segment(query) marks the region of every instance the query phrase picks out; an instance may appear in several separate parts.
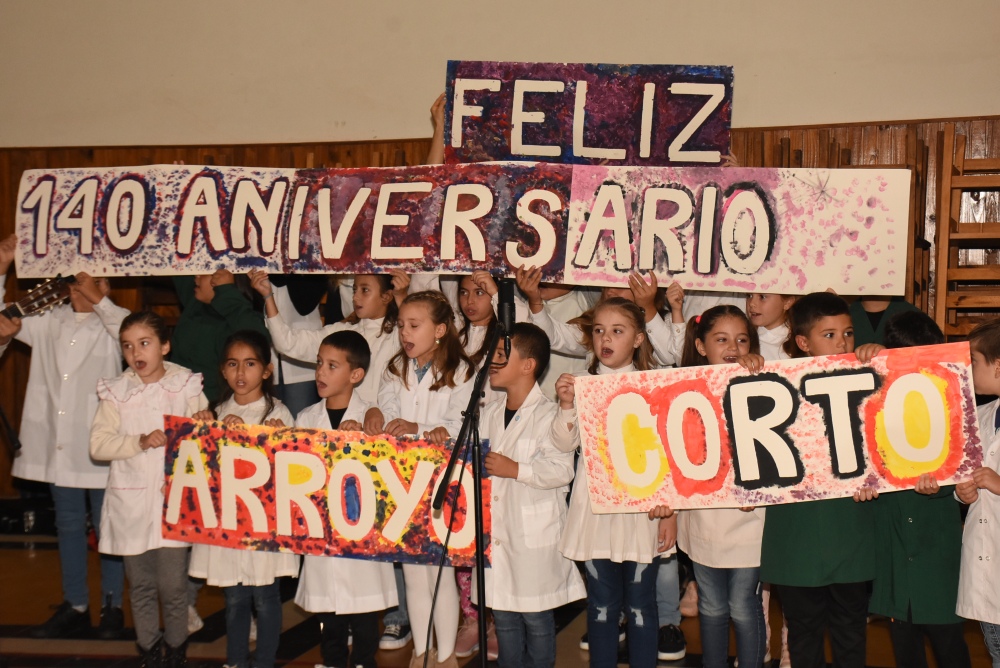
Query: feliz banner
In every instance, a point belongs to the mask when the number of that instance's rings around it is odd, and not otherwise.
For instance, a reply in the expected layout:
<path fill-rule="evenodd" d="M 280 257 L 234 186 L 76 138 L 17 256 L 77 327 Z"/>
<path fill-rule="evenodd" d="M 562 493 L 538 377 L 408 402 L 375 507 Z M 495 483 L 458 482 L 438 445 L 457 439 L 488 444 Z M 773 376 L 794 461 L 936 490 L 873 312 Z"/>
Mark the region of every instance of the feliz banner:
<path fill-rule="evenodd" d="M 760 506 L 850 496 L 864 485 L 883 491 L 912 489 L 921 474 L 930 474 L 942 485 L 966 480 L 983 461 L 971 374 L 970 348 L 967 342 L 925 347 L 887 350 L 863 366 L 853 354 L 768 362 L 756 376 L 733 364 L 576 378 L 576 397 L 592 507 L 596 513 L 637 512 L 663 504 L 675 509 Z"/>
<path fill-rule="evenodd" d="M 451 519 L 451 501 L 459 495 L 448 550 L 448 564 L 468 567 L 475 562 L 475 518 L 469 511 L 475 482 L 469 464 L 458 484 L 462 466 L 455 467 L 448 500 L 441 512 L 430 509 L 450 455 L 450 448 L 418 440 L 398 439 L 385 435 L 370 437 L 362 433 L 202 422 L 167 415 L 166 485 L 163 525 L 164 538 L 243 549 L 290 552 L 420 564 L 438 564 Z M 490 516 L 488 503 L 483 516 L 487 542 L 490 534 Z M 490 480 L 483 480 L 483 500 L 489 499 Z"/>

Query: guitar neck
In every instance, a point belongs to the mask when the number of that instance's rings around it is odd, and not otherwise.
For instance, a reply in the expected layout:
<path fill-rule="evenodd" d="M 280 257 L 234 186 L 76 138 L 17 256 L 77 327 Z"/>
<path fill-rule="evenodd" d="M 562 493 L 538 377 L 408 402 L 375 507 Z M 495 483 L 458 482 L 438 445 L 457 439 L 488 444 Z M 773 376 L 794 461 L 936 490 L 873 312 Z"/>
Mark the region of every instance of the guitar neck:
<path fill-rule="evenodd" d="M 0 311 L 0 315 L 1 315 L 9 319 L 18 318 L 24 317 L 24 314 L 19 304 L 15 302 L 6 308 Z"/>

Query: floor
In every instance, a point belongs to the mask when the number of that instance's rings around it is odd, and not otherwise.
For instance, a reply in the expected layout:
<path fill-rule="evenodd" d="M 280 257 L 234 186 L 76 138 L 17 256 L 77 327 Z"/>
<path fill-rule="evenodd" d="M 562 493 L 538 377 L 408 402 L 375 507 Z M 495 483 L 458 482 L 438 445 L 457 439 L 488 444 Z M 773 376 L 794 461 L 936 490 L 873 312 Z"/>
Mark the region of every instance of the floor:
<path fill-rule="evenodd" d="M 28 627 L 42 622 L 52 614 L 51 606 L 60 600 L 58 557 L 54 539 L 46 537 L 23 538 L 0 535 L 0 657 L 7 661 L 9 668 L 124 668 L 138 666 L 133 638 L 114 641 L 91 639 L 63 640 L 36 640 L 24 636 Z M 291 582 L 285 593 L 284 625 L 279 652 L 279 665 L 311 667 L 321 661 L 318 646 L 318 624 L 291 602 L 295 584 Z M 221 668 L 225 655 L 224 601 L 219 589 L 204 587 L 197 607 L 206 626 L 192 637 L 188 655 L 196 667 Z M 586 666 L 588 655 L 577 646 L 585 627 L 584 607 L 578 603 L 558 610 L 557 667 Z M 894 665 L 885 622 L 873 621 L 869 628 L 867 663 L 873 667 L 889 667 Z M 685 618 L 681 626 L 688 641 L 688 657 L 664 666 L 701 666 L 697 618 Z M 966 632 L 975 667 L 987 668 L 990 663 L 978 626 L 969 623 Z M 378 662 L 382 668 L 407 668 L 410 647 L 403 650 L 379 653 Z M 91 573 L 97 574 L 97 554 L 91 553 Z M 479 666 L 478 656 L 465 661 L 466 665 Z M 773 633 L 772 650 L 777 657 L 777 634 Z M 95 593 L 91 610 L 100 609 Z M 780 617 L 776 606 L 771 622 Z M 126 624 L 131 623 L 126 601 Z"/>

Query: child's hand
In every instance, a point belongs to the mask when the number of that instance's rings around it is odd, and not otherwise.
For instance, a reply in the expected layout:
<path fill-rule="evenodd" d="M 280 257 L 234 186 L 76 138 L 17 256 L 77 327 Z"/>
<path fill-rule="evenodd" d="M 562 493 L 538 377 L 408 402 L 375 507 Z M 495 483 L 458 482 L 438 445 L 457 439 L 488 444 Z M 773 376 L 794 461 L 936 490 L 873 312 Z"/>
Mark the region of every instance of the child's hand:
<path fill-rule="evenodd" d="M 492 297 L 498 293 L 498 287 L 489 272 L 482 270 L 477 270 L 472 273 L 471 278 L 474 284 Z"/>
<path fill-rule="evenodd" d="M 556 380 L 555 388 L 560 407 L 567 410 L 573 408 L 575 404 L 575 378 L 572 374 L 564 373 Z"/>
<path fill-rule="evenodd" d="M 1000 495 L 1000 474 L 988 467 L 981 467 L 974 471 L 972 475 L 977 488 L 986 490 L 996 495 Z"/>
<path fill-rule="evenodd" d="M 664 505 L 657 505 L 648 512 L 648 516 L 649 520 L 667 518 L 672 517 L 676 512 L 668 506 Z"/>
<path fill-rule="evenodd" d="M 355 420 L 345 420 L 340 423 L 340 425 L 336 428 L 343 431 L 362 431 L 363 427 L 361 423 Z"/>
<path fill-rule="evenodd" d="M 254 269 L 249 272 L 248 277 L 251 283 L 251 287 L 263 297 L 267 298 L 273 293 L 273 287 L 270 281 L 267 273 L 259 269 Z"/>
<path fill-rule="evenodd" d="M 431 106 L 430 110 L 432 122 L 434 129 L 436 135 L 439 131 L 443 136 L 446 101 L 445 93 L 441 93 Z"/>
<path fill-rule="evenodd" d="M 878 497 L 878 492 L 874 487 L 864 486 L 854 493 L 853 498 L 855 502 L 865 502 L 879 498 Z"/>
<path fill-rule="evenodd" d="M 488 475 L 501 478 L 517 479 L 519 471 L 519 467 L 518 463 L 510 458 L 495 452 L 489 452 L 485 458 L 485 469 Z"/>
<path fill-rule="evenodd" d="M 915 490 L 918 493 L 926 495 L 934 495 L 940 491 L 940 487 L 938 481 L 930 474 L 922 474 L 918 479 Z"/>
<path fill-rule="evenodd" d="M 384 416 L 378 407 L 374 407 L 369 409 L 366 413 L 363 425 L 364 431 L 369 435 L 375 435 L 384 433 Z"/>
<path fill-rule="evenodd" d="M 423 439 L 437 445 L 442 445 L 447 442 L 450 437 L 448 430 L 442 426 L 440 426 L 428 431 L 423 432 Z M 403 423 L 408 426 L 412 424 L 412 429 L 403 433 L 415 433 L 419 427 L 416 423 L 399 420 L 399 422 Z"/>
<path fill-rule="evenodd" d="M 756 507 L 754 506 L 747 506 L 743 507 L 740 507 L 739 510 L 746 513 L 752 512 L 754 511 Z"/>
<path fill-rule="evenodd" d="M 6 274 L 15 258 L 16 245 L 17 243 L 16 234 L 12 234 L 0 241 L 0 274 Z"/>
<path fill-rule="evenodd" d="M 658 552 L 665 552 L 675 546 L 677 535 L 677 523 L 676 516 L 664 518 L 659 519 L 658 530 Z"/>
<path fill-rule="evenodd" d="M 541 272 L 541 268 L 537 267 L 525 268 L 523 266 L 515 268 L 515 281 L 520 291 L 524 294 L 532 313 L 540 313 L 544 306 L 540 290 Z"/>
<path fill-rule="evenodd" d="M 759 354 L 750 353 L 740 357 L 736 362 L 752 374 L 756 374 L 761 372 L 765 363 L 765 359 Z"/>
<path fill-rule="evenodd" d="M 159 429 L 140 437 L 140 446 L 142 450 L 147 450 L 151 448 L 156 448 L 165 446 L 167 439 L 165 433 Z"/>
<path fill-rule="evenodd" d="M 277 418 L 271 418 L 264 421 L 264 425 L 268 427 L 277 428 L 283 428 L 286 426 L 282 420 Z"/>
<path fill-rule="evenodd" d="M 629 286 L 636 304 L 643 309 L 647 322 L 657 315 L 655 302 L 658 286 L 657 278 L 653 272 L 649 273 L 650 281 L 648 284 L 638 271 L 629 274 Z"/>
<path fill-rule="evenodd" d="M 22 325 L 20 317 L 11 319 L 6 317 L 7 316 L 0 315 L 0 344 L 7 344 L 20 330 Z"/>
<path fill-rule="evenodd" d="M 879 344 L 869 343 L 856 348 L 855 353 L 859 361 L 866 364 L 870 362 L 872 358 L 879 354 L 885 347 Z"/>
<path fill-rule="evenodd" d="M 92 276 L 84 272 L 80 272 L 75 277 L 77 282 L 69 287 L 71 291 L 81 295 L 93 304 L 99 303 L 107 294 Z M 102 285 L 107 286 L 106 282 Z"/>
<path fill-rule="evenodd" d="M 197 411 L 192 415 L 192 419 L 200 421 L 215 421 L 216 417 L 212 411 L 207 409 L 205 410 Z"/>
<path fill-rule="evenodd" d="M 677 323 L 684 323 L 683 312 L 684 290 L 680 284 L 675 281 L 668 286 L 666 293 L 666 300 L 671 312 L 672 318 L 672 322 Z"/>
<path fill-rule="evenodd" d="M 977 486 L 975 480 L 970 480 L 956 484 L 956 494 L 961 502 L 967 505 L 976 501 L 979 495 Z"/>
<path fill-rule="evenodd" d="M 414 435 L 418 432 L 418 427 L 417 423 L 397 418 L 385 425 L 384 431 L 388 434 L 397 437 L 408 435 Z"/>
<path fill-rule="evenodd" d="M 238 416 L 233 414 L 230 414 L 223 417 L 221 421 L 228 426 L 235 426 L 244 424 L 243 419 Z"/>
<path fill-rule="evenodd" d="M 400 268 L 395 268 L 389 271 L 392 278 L 393 296 L 398 308 L 406 297 L 411 280 L 410 275 L 404 270 Z"/>
<path fill-rule="evenodd" d="M 431 141 L 430 149 L 425 164 L 432 165 L 444 163 L 444 139 L 445 125 L 444 121 L 445 99 L 445 95 L 443 92 L 435 101 L 430 110 L 433 127 L 433 135 Z"/>

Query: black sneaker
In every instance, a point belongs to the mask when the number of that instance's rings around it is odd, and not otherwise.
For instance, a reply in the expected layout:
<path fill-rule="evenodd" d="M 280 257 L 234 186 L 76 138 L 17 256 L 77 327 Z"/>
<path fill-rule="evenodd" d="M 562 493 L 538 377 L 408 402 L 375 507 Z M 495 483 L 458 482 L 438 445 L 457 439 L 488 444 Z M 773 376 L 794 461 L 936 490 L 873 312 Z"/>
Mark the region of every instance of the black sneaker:
<path fill-rule="evenodd" d="M 97 631 L 98 637 L 102 639 L 118 639 L 121 635 L 124 628 L 124 617 L 122 608 L 112 606 L 111 597 L 109 594 L 103 607 L 100 614 L 100 622 Z"/>
<path fill-rule="evenodd" d="M 658 648 L 657 659 L 663 661 L 669 661 L 678 660 L 684 658 L 686 654 L 686 641 L 683 632 L 678 626 L 672 625 L 667 625 L 659 628 L 658 639 Z"/>
<path fill-rule="evenodd" d="M 29 637 L 45 639 L 71 638 L 89 634 L 91 627 L 91 623 L 89 615 L 89 609 L 82 612 L 76 611 L 68 601 L 64 601 L 56 610 L 52 617 L 43 624 L 33 627 L 29 632 Z"/>
<path fill-rule="evenodd" d="M 388 651 L 401 649 L 404 648 L 411 639 L 412 635 L 411 628 L 408 624 L 404 625 L 396 624 L 387 624 L 379 642 L 379 649 Z"/>
<path fill-rule="evenodd" d="M 627 636 L 626 635 L 627 625 L 624 619 L 621 619 L 619 625 L 619 644 L 625 641 Z M 589 638 L 588 633 L 585 632 L 581 637 L 579 644 L 580 650 L 589 651 Z"/>

